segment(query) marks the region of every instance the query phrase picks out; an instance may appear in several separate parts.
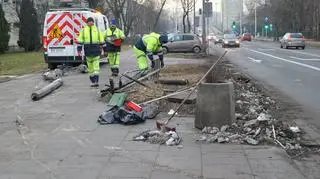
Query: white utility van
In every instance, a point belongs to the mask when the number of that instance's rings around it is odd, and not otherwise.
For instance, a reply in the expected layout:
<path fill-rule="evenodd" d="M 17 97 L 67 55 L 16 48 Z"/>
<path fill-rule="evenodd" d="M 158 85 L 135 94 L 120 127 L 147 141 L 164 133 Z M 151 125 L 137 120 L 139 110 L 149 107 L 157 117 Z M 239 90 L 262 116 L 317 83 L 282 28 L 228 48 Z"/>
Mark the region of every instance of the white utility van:
<path fill-rule="evenodd" d="M 44 23 L 43 35 L 43 39 L 44 57 L 45 61 L 48 65 L 48 68 L 53 69 L 60 64 L 67 64 L 72 65 L 81 63 L 83 58 L 83 53 L 79 57 L 77 50 L 78 45 L 76 42 L 78 37 L 81 30 L 85 27 L 87 18 L 90 17 L 94 18 L 95 24 L 101 32 L 105 32 L 109 25 L 107 17 L 99 12 L 92 9 L 84 8 L 63 8 L 61 9 L 52 9 L 47 12 Z"/>

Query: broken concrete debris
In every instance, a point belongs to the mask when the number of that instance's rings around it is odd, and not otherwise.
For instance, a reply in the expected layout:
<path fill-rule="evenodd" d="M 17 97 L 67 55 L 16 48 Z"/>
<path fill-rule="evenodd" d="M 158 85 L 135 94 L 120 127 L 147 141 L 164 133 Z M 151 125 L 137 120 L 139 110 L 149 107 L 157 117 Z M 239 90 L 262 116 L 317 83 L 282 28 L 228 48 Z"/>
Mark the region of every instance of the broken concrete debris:
<path fill-rule="evenodd" d="M 249 137 L 247 137 L 246 140 L 247 143 L 251 145 L 258 145 L 259 143 L 260 142 L 256 140 Z"/>
<path fill-rule="evenodd" d="M 53 81 L 57 79 L 62 77 L 64 73 L 63 70 L 56 68 L 58 69 L 48 71 L 43 73 L 42 76 L 44 80 L 49 81 Z"/>
<path fill-rule="evenodd" d="M 133 141 L 141 141 L 148 142 L 152 144 L 157 144 L 171 146 L 179 145 L 181 141 L 181 137 L 174 131 L 163 132 L 161 131 L 156 130 L 152 131 L 153 130 L 147 130 L 134 137 L 133 136 Z"/>

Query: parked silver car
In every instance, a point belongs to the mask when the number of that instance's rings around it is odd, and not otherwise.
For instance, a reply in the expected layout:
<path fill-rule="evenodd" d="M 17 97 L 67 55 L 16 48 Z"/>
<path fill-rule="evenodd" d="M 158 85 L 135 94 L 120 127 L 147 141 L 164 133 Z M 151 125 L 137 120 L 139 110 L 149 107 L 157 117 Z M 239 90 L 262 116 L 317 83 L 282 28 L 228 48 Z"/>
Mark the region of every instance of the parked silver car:
<path fill-rule="evenodd" d="M 305 44 L 304 35 L 303 37 L 302 33 L 286 33 L 280 41 L 280 46 L 281 48 L 285 48 L 288 49 L 290 47 L 296 47 L 297 49 L 301 47 L 303 49 L 305 49 Z"/>
<path fill-rule="evenodd" d="M 187 52 L 200 53 L 201 51 L 201 41 L 197 35 L 196 34 L 186 33 L 183 33 L 179 34 L 169 34 L 168 37 L 168 43 L 164 44 L 163 45 L 163 49 L 165 53 L 172 52 Z"/>

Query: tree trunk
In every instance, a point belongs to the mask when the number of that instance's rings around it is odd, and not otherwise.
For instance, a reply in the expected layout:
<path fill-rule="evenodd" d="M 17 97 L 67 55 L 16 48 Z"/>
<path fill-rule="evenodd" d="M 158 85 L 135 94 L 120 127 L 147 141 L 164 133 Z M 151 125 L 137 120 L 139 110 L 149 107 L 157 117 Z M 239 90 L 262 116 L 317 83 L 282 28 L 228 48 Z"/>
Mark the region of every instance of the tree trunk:
<path fill-rule="evenodd" d="M 186 22 L 185 24 L 186 18 L 186 14 L 184 12 L 183 17 L 183 32 L 186 33 Z"/>
<path fill-rule="evenodd" d="M 162 2 L 160 10 L 157 15 L 155 22 L 153 26 L 153 30 L 155 30 L 158 23 L 160 17 L 163 9 L 165 5 L 167 0 L 163 0 L 163 2 Z"/>

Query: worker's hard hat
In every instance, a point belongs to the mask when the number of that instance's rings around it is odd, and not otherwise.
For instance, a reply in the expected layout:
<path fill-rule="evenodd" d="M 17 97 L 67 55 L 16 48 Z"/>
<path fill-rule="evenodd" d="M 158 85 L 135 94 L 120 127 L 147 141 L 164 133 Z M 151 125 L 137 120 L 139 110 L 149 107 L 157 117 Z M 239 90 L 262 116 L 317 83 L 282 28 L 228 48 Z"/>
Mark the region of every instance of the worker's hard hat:
<path fill-rule="evenodd" d="M 160 43 L 163 44 L 167 43 L 168 41 L 168 36 L 166 35 L 161 35 L 159 38 Z"/>
<path fill-rule="evenodd" d="M 90 18 L 87 18 L 87 23 L 90 22 L 94 22 L 94 19 L 92 17 L 88 17 Z"/>
<path fill-rule="evenodd" d="M 116 26 L 117 22 L 115 18 L 114 17 L 111 21 L 111 25 Z"/>

